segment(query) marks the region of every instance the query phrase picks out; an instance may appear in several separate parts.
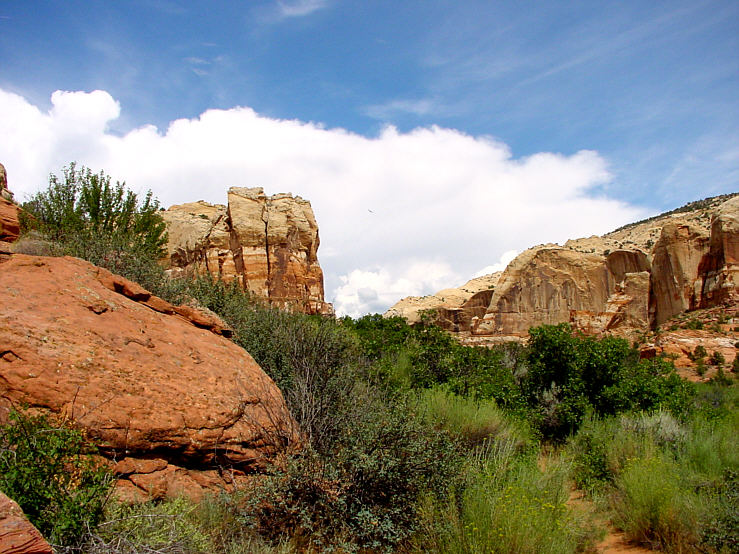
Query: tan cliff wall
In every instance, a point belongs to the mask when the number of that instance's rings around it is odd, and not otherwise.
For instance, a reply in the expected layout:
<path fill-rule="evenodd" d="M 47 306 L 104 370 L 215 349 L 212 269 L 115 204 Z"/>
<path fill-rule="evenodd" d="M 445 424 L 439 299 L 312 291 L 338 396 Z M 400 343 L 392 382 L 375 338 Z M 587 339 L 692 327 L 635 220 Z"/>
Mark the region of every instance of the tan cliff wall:
<path fill-rule="evenodd" d="M 237 281 L 247 290 L 275 305 L 297 309 L 306 313 L 332 314 L 332 306 L 324 301 L 323 274 L 317 258 L 317 251 L 320 243 L 317 223 L 309 201 L 287 194 L 265 195 L 263 188 L 247 188 L 231 187 L 228 192 L 228 205 L 213 205 L 202 201 L 173 206 L 162 213 L 166 223 L 169 237 L 167 264 L 176 272 L 208 273 L 227 282 Z"/>
<path fill-rule="evenodd" d="M 8 190 L 7 183 L 7 174 L 4 166 L 0 163 L 0 242 L 12 242 L 18 239 L 19 233 L 19 225 L 18 208 L 13 199 L 13 194 Z"/>
<path fill-rule="evenodd" d="M 443 301 L 441 293 L 423 298 L 411 297 L 401 300 L 387 312 L 385 316 L 400 315 L 412 323 L 418 319 L 417 313 L 420 308 L 434 308 L 438 324 L 471 344 L 525 339 L 531 326 L 569 322 L 575 328 L 592 335 L 607 333 L 634 339 L 684 311 L 737 303 L 736 285 L 739 268 L 739 195 L 702 201 L 692 207 L 622 228 L 601 237 L 596 236 L 567 241 L 563 246 L 552 244 L 536 246 L 523 252 L 510 263 L 487 292 L 489 301 L 483 313 L 479 306 L 473 309 L 472 293 L 467 293 L 464 301 Z"/>
<path fill-rule="evenodd" d="M 606 333 L 633 338 L 685 311 L 715 306 L 722 302 L 734 301 L 736 290 L 734 276 L 737 269 L 739 197 L 734 197 L 710 208 L 658 219 L 604 236 L 570 241 L 563 247 L 553 245 L 531 248 L 512 261 L 501 277 L 484 317 L 473 320 L 470 330 L 473 335 L 524 337 L 532 325 L 567 322 L 590 335 Z"/>

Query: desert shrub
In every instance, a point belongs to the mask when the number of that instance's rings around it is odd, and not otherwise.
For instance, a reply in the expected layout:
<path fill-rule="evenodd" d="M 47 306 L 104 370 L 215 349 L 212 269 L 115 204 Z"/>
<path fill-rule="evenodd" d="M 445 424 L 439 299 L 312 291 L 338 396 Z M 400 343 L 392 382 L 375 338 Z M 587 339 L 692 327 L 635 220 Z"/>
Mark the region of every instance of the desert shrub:
<path fill-rule="evenodd" d="M 726 363 L 725 362 L 725 358 L 722 352 L 718 351 L 714 351 L 709 359 L 709 361 L 712 365 L 721 366 Z"/>
<path fill-rule="evenodd" d="M 10 412 L 8 424 L 0 427 L 0 489 L 18 503 L 30 520 L 51 543 L 58 545 L 75 545 L 88 529 L 93 529 L 100 522 L 112 479 L 109 470 L 98 462 L 93 455 L 97 452 L 85 439 L 82 433 L 65 425 L 54 425 L 46 416 L 32 415 L 14 410 Z"/>
<path fill-rule="evenodd" d="M 87 540 L 85 551 L 119 553 L 150 552 L 205 552 L 212 551 L 213 546 L 210 540 L 199 527 L 195 515 L 197 506 L 183 497 L 156 503 L 152 502 L 130 505 L 114 502 L 106 512 L 106 521 L 101 524 L 95 533 L 91 533 Z"/>
<path fill-rule="evenodd" d="M 470 449 L 482 446 L 491 440 L 513 440 L 519 449 L 525 450 L 533 445 L 531 434 L 525 422 L 506 415 L 492 399 L 477 399 L 461 396 L 438 387 L 422 390 L 419 394 L 419 412 L 423 418 L 436 428 L 445 430 L 466 449 Z"/>
<path fill-rule="evenodd" d="M 612 498 L 612 505 L 614 512 L 614 524 L 625 532 L 627 537 L 640 543 L 673 552 L 694 551 L 699 539 L 699 523 L 703 517 L 704 508 L 698 496 L 684 484 L 679 468 L 668 456 L 657 455 L 652 457 L 640 458 L 630 461 L 615 481 L 615 493 Z"/>
<path fill-rule="evenodd" d="M 707 355 L 707 351 L 703 345 L 698 345 L 694 348 L 693 352 L 688 355 L 689 358 L 694 361 L 705 358 Z"/>
<path fill-rule="evenodd" d="M 348 405 L 354 388 L 361 380 L 360 370 L 362 365 L 355 338 L 350 331 L 332 319 L 289 312 L 267 306 L 239 287 L 237 283 L 226 284 L 206 276 L 193 281 L 188 286 L 187 292 L 203 306 L 212 310 L 224 319 L 234 330 L 233 340 L 249 352 L 281 389 L 290 410 L 313 447 L 321 452 L 328 452 L 337 436 L 346 425 L 346 420 L 354 410 Z"/>
<path fill-rule="evenodd" d="M 513 442 L 495 441 L 488 444 L 486 453 L 479 455 L 467 470 L 465 481 L 455 498 L 443 503 L 429 499 L 422 505 L 423 532 L 416 537 L 416 550 L 455 553 L 493 552 L 498 553 L 519 552 L 524 553 L 573 552 L 584 551 L 594 536 L 588 526 L 565 506 L 568 496 L 567 477 L 567 465 L 551 464 L 544 473 L 539 470 L 533 457 L 519 455 Z"/>
<path fill-rule="evenodd" d="M 707 368 L 704 358 L 698 358 L 695 362 L 695 366 L 696 372 L 699 376 L 703 377 L 706 374 Z"/>
<path fill-rule="evenodd" d="M 727 468 L 724 472 L 723 479 L 713 487 L 710 493 L 713 501 L 706 522 L 701 529 L 701 543 L 719 553 L 729 553 L 739 551 L 739 474 L 736 469 Z"/>
<path fill-rule="evenodd" d="M 685 328 L 693 330 L 702 330 L 704 326 L 702 321 L 694 319 L 690 319 L 685 325 Z"/>
<path fill-rule="evenodd" d="M 362 404 L 362 421 L 356 421 L 353 428 L 342 435 L 330 456 L 322 456 L 310 451 L 290 461 L 286 470 L 278 472 L 249 493 L 249 501 L 243 515 L 265 538 L 276 539 L 287 534 L 293 536 L 303 547 L 324 548 L 330 545 L 343 545 L 345 549 L 367 548 L 373 551 L 390 551 L 413 533 L 417 525 L 416 505 L 422 493 L 429 493 L 436 497 L 444 497 L 457 470 L 457 459 L 451 439 L 413 417 L 409 417 L 413 407 L 406 405 L 407 399 L 387 404 L 365 397 Z"/>

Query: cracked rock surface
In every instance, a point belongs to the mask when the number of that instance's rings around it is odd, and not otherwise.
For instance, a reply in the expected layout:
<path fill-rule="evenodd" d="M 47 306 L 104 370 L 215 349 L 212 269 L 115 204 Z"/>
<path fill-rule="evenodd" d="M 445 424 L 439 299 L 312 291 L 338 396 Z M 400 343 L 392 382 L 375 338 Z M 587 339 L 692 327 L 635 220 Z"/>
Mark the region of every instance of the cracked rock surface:
<path fill-rule="evenodd" d="M 295 426 L 278 388 L 246 351 L 224 337 L 231 331 L 212 314 L 206 314 L 188 306 L 173 306 L 121 277 L 76 258 L 41 257 L 13 254 L 0 268 L 0 422 L 6 418 L 10 406 L 22 404 L 68 417 L 101 447 L 106 458 L 119 463 L 128 458 L 158 460 L 155 472 L 147 464 L 146 478 L 136 479 L 136 472 L 118 472 L 131 483 L 141 482 L 140 493 L 174 494 L 177 487 L 196 495 L 201 488 L 211 489 L 230 484 L 223 478 L 224 468 L 231 477 L 257 471 L 269 463 L 279 446 L 297 442 Z M 152 474 L 159 471 L 162 482 L 152 483 Z M 139 467 L 132 461 L 127 467 Z"/>
<path fill-rule="evenodd" d="M 167 225 L 168 237 L 168 264 L 173 272 L 208 273 L 227 282 L 237 281 L 247 290 L 277 306 L 294 308 L 306 313 L 332 314 L 332 306 L 324 301 L 323 274 L 317 258 L 317 251 L 320 243 L 317 223 L 309 201 L 284 193 L 267 196 L 261 187 L 253 188 L 233 187 L 228 190 L 228 205 L 214 205 L 201 201 L 172 206 L 161 213 Z"/>

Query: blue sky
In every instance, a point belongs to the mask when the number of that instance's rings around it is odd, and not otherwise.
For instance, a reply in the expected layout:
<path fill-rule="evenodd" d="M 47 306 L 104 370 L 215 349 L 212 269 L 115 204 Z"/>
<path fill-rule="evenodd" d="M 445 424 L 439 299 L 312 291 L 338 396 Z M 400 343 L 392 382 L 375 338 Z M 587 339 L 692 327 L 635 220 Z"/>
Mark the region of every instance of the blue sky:
<path fill-rule="evenodd" d="M 335 300 L 352 281 L 352 272 L 388 274 L 387 279 L 357 278 L 352 311 L 381 308 L 402 290 L 422 294 L 495 264 L 505 252 L 528 248 L 526 241 L 567 239 L 570 234 L 601 233 L 634 217 L 670 209 L 694 199 L 739 190 L 739 2 L 602 2 L 350 1 L 326 0 L 230 2 L 24 1 L 0 2 L 0 86 L 10 118 L 20 130 L 38 124 L 38 132 L 21 131 L 0 141 L 0 157 L 18 191 L 28 194 L 44 184 L 42 177 L 71 159 L 103 166 L 134 185 L 153 189 L 165 204 L 199 199 L 222 202 L 227 187 L 234 184 L 263 185 L 270 193 L 287 189 L 314 202 L 326 250 L 327 296 Z M 408 237 L 406 249 L 366 258 L 347 253 L 337 213 L 343 207 L 329 199 L 354 181 L 378 194 L 356 193 L 355 202 L 382 206 L 388 194 L 398 194 L 412 223 L 399 231 Z M 548 200 L 551 209 L 587 202 L 595 214 L 572 222 L 538 219 L 540 228 L 507 233 L 506 228 L 460 221 L 442 234 L 423 227 L 429 222 L 459 219 L 470 203 L 497 204 L 510 196 L 495 187 L 520 168 L 520 180 L 507 185 L 521 191 L 538 179 L 529 192 L 511 200 L 510 209 L 525 209 L 545 196 L 535 186 L 562 192 Z M 275 170 L 244 162 L 237 151 L 231 160 L 195 147 L 197 139 L 170 137 L 172 121 L 184 119 L 191 125 L 181 136 L 194 137 L 196 123 L 218 137 L 217 125 L 226 125 L 237 141 L 250 142 L 246 130 L 273 123 L 275 152 Z M 132 144 L 145 126 L 155 126 L 161 150 L 186 143 L 182 156 L 204 155 L 191 183 L 177 171 L 177 155 L 167 163 L 131 158 Z M 404 141 L 409 164 L 432 166 L 442 152 L 463 152 L 427 176 L 376 152 L 396 140 Z M 399 268 L 400 257 L 447 267 L 445 275 L 416 288 L 397 284 L 435 271 Z M 580 183 L 569 171 L 590 164 L 579 186 L 558 188 L 546 182 L 554 172 Z M 323 144 L 344 158 L 331 160 L 328 152 L 313 150 L 312 166 L 301 141 Z M 544 155 L 559 156 L 560 166 L 539 173 L 533 161 Z M 88 96 L 69 97 L 56 108 L 51 95 L 56 91 L 84 91 Z M 410 214 L 418 191 L 435 194 L 438 202 L 419 202 L 417 213 Z M 219 123 L 201 121 L 204 112 L 215 109 L 224 114 Z M 363 173 L 353 173 L 368 158 L 376 162 Z M 59 121 L 78 130 L 72 139 Z M 236 111 L 240 107 L 254 111 L 251 119 Z M 470 159 L 468 153 L 483 144 L 483 152 Z M 213 182 L 197 172 L 211 168 Z M 499 153 L 506 163 L 490 165 Z M 88 95 L 98 89 L 109 96 Z M 502 215 L 490 207 L 490 218 Z M 177 172 L 177 186 L 168 178 Z M 362 251 L 375 252 L 369 242 Z M 259 155 L 272 160 L 271 151 Z"/>

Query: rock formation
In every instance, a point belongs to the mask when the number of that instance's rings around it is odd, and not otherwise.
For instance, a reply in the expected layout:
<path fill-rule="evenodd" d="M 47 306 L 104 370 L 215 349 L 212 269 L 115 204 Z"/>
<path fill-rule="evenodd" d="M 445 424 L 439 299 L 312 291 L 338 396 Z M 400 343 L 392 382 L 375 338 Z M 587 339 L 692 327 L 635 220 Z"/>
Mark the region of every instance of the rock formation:
<path fill-rule="evenodd" d="M 694 204 L 693 209 L 684 209 L 619 229 L 602 237 L 592 237 L 567 241 L 564 246 L 553 244 L 536 246 L 522 253 L 510 263 L 495 284 L 484 314 L 462 317 L 458 306 L 446 306 L 438 300 L 440 293 L 430 297 L 434 302 L 425 302 L 437 311 L 437 320 L 442 327 L 460 334 L 464 343 L 479 344 L 487 338 L 492 342 L 524 339 L 531 326 L 567 322 L 587 334 L 612 334 L 629 338 L 637 338 L 678 314 L 691 310 L 737 302 L 736 277 L 739 266 L 739 195 L 708 200 Z M 410 312 L 420 304 L 413 304 L 409 298 L 397 304 L 384 315 L 402 315 L 412 322 L 418 317 Z"/>
<path fill-rule="evenodd" d="M 438 324 L 448 330 L 455 332 L 469 328 L 472 318 L 483 316 L 492 296 L 493 291 L 499 280 L 501 272 L 497 272 L 472 279 L 463 285 L 457 288 L 444 289 L 432 295 L 420 297 L 414 296 L 403 298 L 387 310 L 384 317 L 393 317 L 397 316 L 405 318 L 410 325 L 420 322 L 423 314 L 433 312 Z"/>
<path fill-rule="evenodd" d="M 307 313 L 332 314 L 332 306 L 324 301 L 323 276 L 317 257 L 319 242 L 318 228 L 310 203 L 302 198 L 287 194 L 265 195 L 262 188 L 232 188 L 228 190 L 228 206 L 214 205 L 202 201 L 174 206 L 163 212 L 169 236 L 168 249 L 168 265 L 176 271 L 206 272 L 227 282 L 236 280 L 247 290 L 277 306 L 294 308 Z"/>
<path fill-rule="evenodd" d="M 40 533 L 28 520 L 19 505 L 0 491 L 0 552 L 7 554 L 52 554 L 52 548 L 44 539 Z"/>
<path fill-rule="evenodd" d="M 7 416 L 9 406 L 26 404 L 68 418 L 100 446 L 103 456 L 117 463 L 115 470 L 121 479 L 118 486 L 124 496 L 171 495 L 183 491 L 195 497 L 203 489 L 228 488 L 234 477 L 262 469 L 278 449 L 299 440 L 279 389 L 244 350 L 225 338 L 231 332 L 217 317 L 189 306 L 174 306 L 142 289 L 139 285 L 76 258 L 40 257 L 14 254 L 0 265 L 0 398 L 0 422 Z"/>
<path fill-rule="evenodd" d="M 12 242 L 18 239 L 19 233 L 19 227 L 18 206 L 14 203 L 12 194 L 7 187 L 7 174 L 4 166 L 0 163 L 0 242 Z"/>

